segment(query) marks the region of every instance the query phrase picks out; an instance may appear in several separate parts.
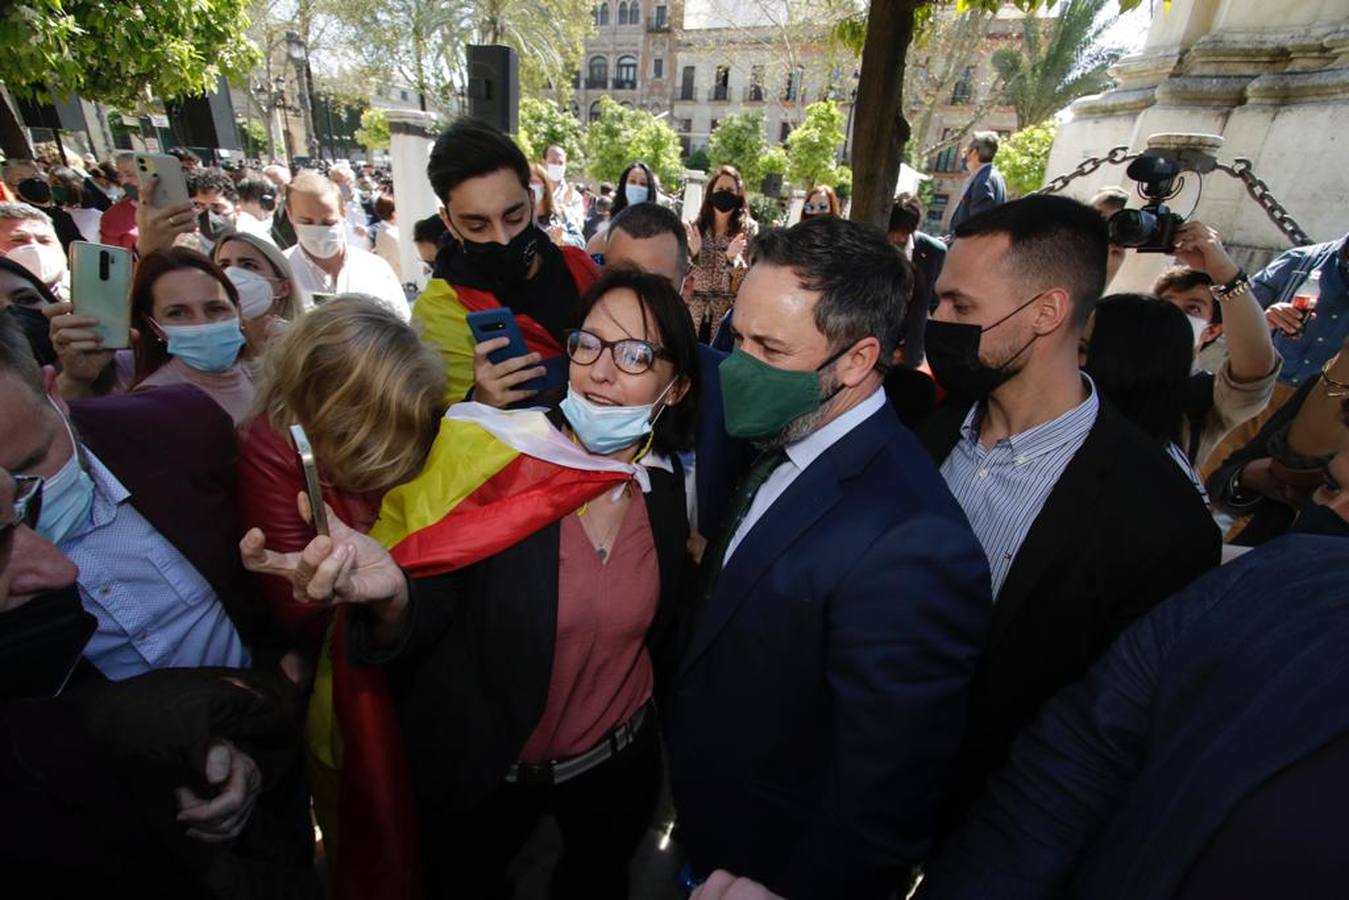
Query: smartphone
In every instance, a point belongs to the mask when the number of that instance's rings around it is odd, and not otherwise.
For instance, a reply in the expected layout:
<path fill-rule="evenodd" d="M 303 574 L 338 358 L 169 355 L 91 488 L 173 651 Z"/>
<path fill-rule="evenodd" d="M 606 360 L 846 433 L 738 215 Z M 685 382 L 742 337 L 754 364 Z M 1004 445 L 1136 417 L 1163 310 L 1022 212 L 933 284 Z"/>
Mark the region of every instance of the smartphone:
<path fill-rule="evenodd" d="M 147 180 L 152 176 L 159 176 L 159 188 L 155 198 L 154 205 L 161 208 L 188 202 L 191 198 L 180 162 L 176 157 L 166 154 L 141 153 L 136 155 L 136 163 L 140 176 L 140 196 L 147 197 Z"/>
<path fill-rule="evenodd" d="M 488 360 L 495 365 L 507 360 L 526 355 L 530 352 L 527 346 L 511 309 L 506 307 L 467 313 L 466 320 L 476 344 L 506 336 L 510 341 L 509 345 L 494 351 L 488 355 Z M 523 390 L 542 390 L 545 385 L 544 378 L 535 378 L 518 385 L 516 389 Z"/>
<path fill-rule="evenodd" d="M 70 246 L 71 268 L 71 292 L 73 313 L 95 317 L 98 321 L 97 330 L 105 349 L 124 349 L 130 347 L 130 289 L 132 280 L 133 258 L 131 251 L 123 248 L 75 240 Z"/>
<path fill-rule="evenodd" d="M 312 447 L 302 426 L 296 423 L 289 428 L 302 468 L 312 513 L 312 521 L 318 535 L 329 535 L 324 504 L 315 458 Z"/>

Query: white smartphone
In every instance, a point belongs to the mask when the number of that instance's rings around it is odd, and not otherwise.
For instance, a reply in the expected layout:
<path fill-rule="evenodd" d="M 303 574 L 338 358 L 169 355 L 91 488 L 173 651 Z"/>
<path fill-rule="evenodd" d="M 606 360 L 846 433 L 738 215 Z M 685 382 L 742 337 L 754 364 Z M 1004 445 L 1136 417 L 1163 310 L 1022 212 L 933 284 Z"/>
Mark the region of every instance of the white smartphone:
<path fill-rule="evenodd" d="M 92 316 L 98 320 L 97 329 L 104 349 L 123 349 L 130 347 L 130 292 L 132 280 L 133 258 L 129 249 L 81 241 L 75 241 L 70 244 L 72 309 L 75 314 Z"/>
<path fill-rule="evenodd" d="M 188 202 L 191 198 L 180 162 L 176 157 L 166 154 L 141 153 L 136 155 L 136 164 L 140 177 L 142 197 L 146 194 L 148 179 L 152 176 L 159 176 L 159 188 L 152 204 L 160 208 Z"/>

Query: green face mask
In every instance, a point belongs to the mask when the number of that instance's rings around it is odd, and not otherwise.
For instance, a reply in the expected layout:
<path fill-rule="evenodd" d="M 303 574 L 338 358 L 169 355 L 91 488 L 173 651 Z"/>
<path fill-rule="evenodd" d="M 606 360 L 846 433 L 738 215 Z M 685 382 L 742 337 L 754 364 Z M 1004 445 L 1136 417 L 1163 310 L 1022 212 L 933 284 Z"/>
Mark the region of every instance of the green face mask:
<path fill-rule="evenodd" d="M 821 396 L 820 371 L 840 358 L 849 348 L 844 348 L 812 371 L 783 370 L 769 365 L 738 349 L 719 365 L 726 429 L 731 436 L 751 440 L 769 438 L 779 433 L 794 420 L 817 409 L 830 398 Z"/>

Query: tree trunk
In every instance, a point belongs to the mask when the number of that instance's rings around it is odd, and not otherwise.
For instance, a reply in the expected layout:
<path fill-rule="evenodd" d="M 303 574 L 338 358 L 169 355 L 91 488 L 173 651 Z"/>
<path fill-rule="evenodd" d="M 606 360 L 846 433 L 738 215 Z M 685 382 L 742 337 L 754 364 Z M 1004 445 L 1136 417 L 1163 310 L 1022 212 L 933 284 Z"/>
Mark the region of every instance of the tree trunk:
<path fill-rule="evenodd" d="M 9 93 L 0 85 L 0 148 L 7 159 L 34 159 L 33 151 L 16 109 L 11 103 Z"/>
<path fill-rule="evenodd" d="M 913 37 L 915 10 L 927 0 L 871 0 L 859 80 L 852 155 L 853 181 L 852 220 L 886 227 L 904 148 L 910 136 L 910 127 L 902 112 L 902 91 L 906 55 Z"/>

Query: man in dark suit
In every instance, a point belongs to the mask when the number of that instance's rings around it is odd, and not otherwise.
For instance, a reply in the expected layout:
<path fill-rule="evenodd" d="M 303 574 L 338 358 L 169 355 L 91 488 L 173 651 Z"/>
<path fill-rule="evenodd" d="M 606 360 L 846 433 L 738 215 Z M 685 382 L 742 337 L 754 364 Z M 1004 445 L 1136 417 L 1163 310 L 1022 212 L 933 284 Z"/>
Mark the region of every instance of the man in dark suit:
<path fill-rule="evenodd" d="M 1006 204 L 958 228 L 937 286 L 939 305 L 928 325 L 928 362 L 949 399 L 919 429 L 948 486 L 969 517 L 989 559 L 995 603 L 990 637 L 976 680 L 958 793 L 965 803 L 982 791 L 985 776 L 1002 763 L 1011 740 L 1052 694 L 1078 678 L 1128 623 L 1220 561 L 1220 536 L 1191 482 L 1163 451 L 1115 411 L 1078 367 L 1078 343 L 1104 281 L 1107 241 L 1105 223 L 1092 208 L 1061 197 L 1036 196 Z"/>
<path fill-rule="evenodd" d="M 908 268 L 880 230 L 829 216 L 758 236 L 754 263 L 740 290 L 733 321 L 737 348 L 721 367 L 727 429 L 765 451 L 742 482 L 726 526 L 704 555 L 702 583 L 667 712 L 671 778 L 682 843 L 696 879 L 726 868 L 794 899 L 887 897 L 926 856 L 964 724 L 969 686 L 990 613 L 987 566 L 965 520 L 916 440 L 885 403 L 880 364 L 892 358 L 911 284 Z"/>
<path fill-rule="evenodd" d="M 235 444 L 231 420 L 206 394 L 188 385 L 65 404 L 56 389 L 53 370 L 39 370 L 21 330 L 6 319 L 0 322 L 0 422 L 0 465 L 14 473 L 46 478 L 39 532 L 79 566 L 78 588 L 85 608 L 99 621 L 85 657 L 106 676 L 116 681 L 159 668 L 209 665 L 243 667 L 277 650 L 260 603 L 238 557 L 234 485 Z"/>
<path fill-rule="evenodd" d="M 997 207 L 1007 202 L 1006 186 L 1002 175 L 993 163 L 999 146 L 999 138 L 995 132 L 981 131 L 974 133 L 962 159 L 963 166 L 971 175 L 964 188 L 962 196 L 950 221 L 950 227 L 952 234 L 970 218 Z"/>
<path fill-rule="evenodd" d="M 889 239 L 911 262 L 915 271 L 915 283 L 912 302 L 908 304 L 902 334 L 904 361 L 909 367 L 917 367 L 924 360 L 924 340 L 927 318 L 936 304 L 935 286 L 943 265 L 947 249 L 945 244 L 918 230 L 923 214 L 922 203 L 913 195 L 905 193 L 896 197 L 892 206 L 887 231 Z"/>

